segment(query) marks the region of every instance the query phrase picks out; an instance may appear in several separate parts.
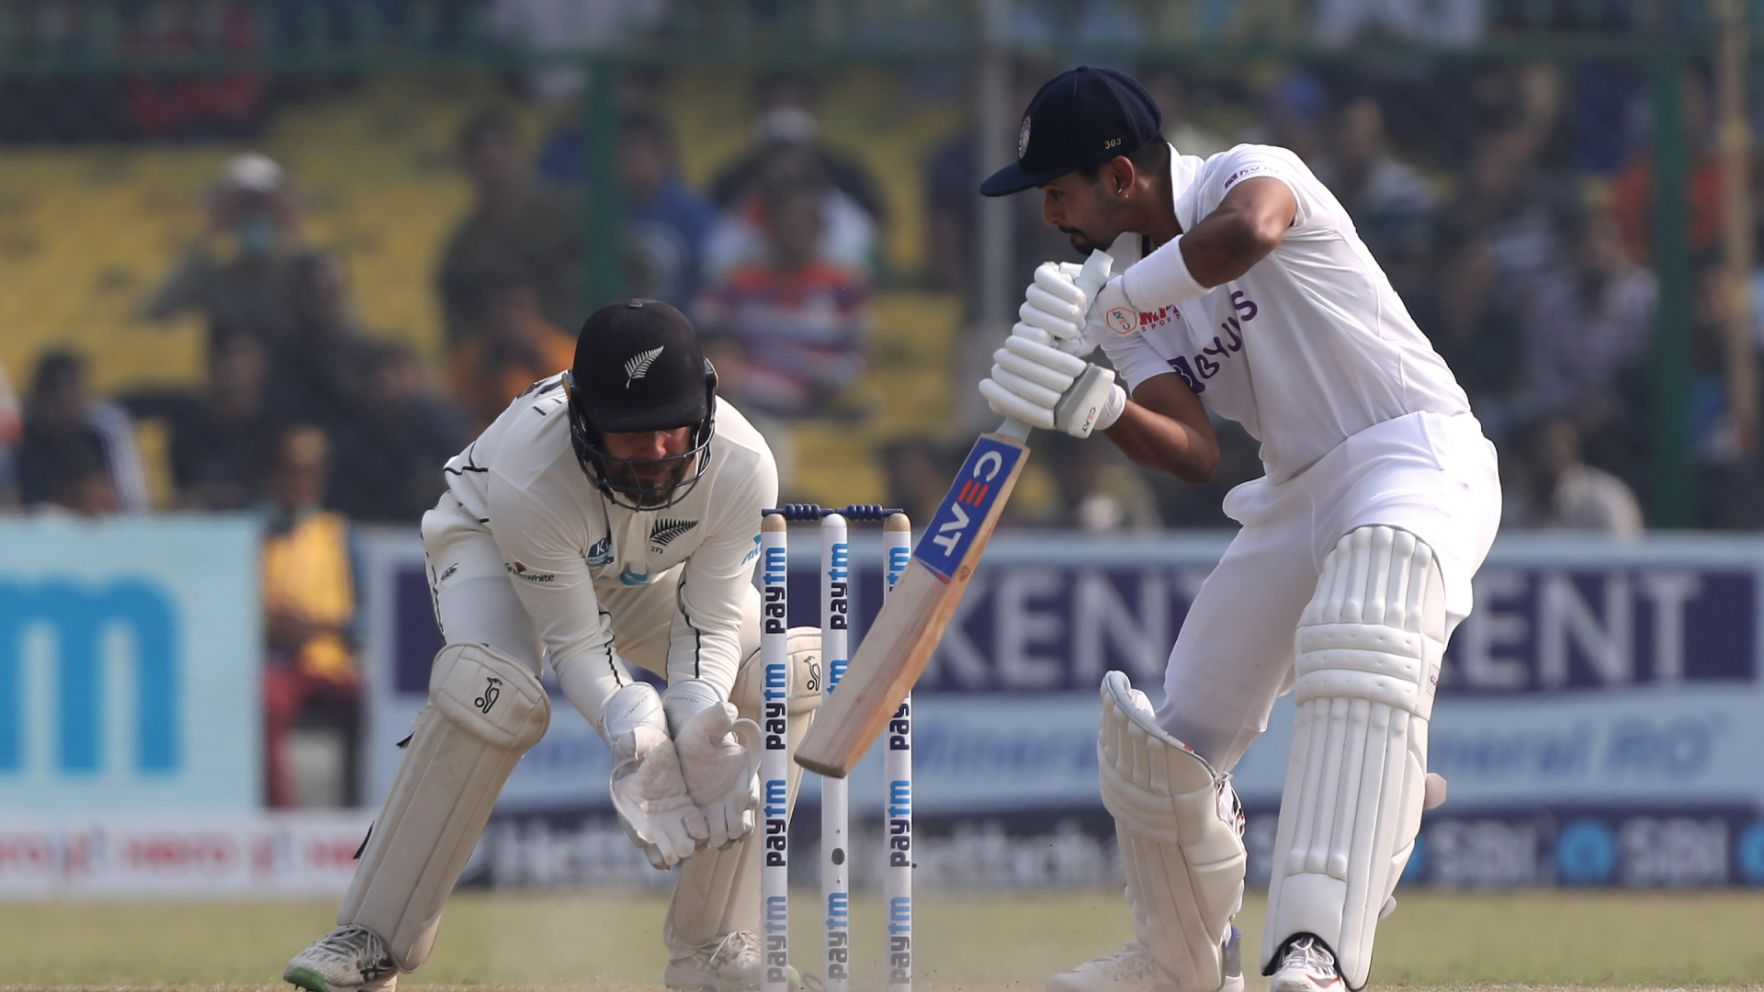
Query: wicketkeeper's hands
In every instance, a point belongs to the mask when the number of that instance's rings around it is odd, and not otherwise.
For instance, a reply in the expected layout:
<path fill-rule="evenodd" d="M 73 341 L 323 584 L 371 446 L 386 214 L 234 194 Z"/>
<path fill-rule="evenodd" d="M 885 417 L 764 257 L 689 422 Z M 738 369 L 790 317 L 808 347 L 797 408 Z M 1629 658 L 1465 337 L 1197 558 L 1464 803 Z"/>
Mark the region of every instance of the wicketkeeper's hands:
<path fill-rule="evenodd" d="M 654 868 L 667 869 L 689 857 L 711 836 L 705 817 L 691 796 L 684 779 L 676 746 L 669 736 L 658 695 L 652 687 L 641 683 L 621 688 L 608 702 L 602 718 L 602 732 L 612 750 L 613 767 L 609 784 L 612 802 L 628 835 L 643 850 Z"/>
<path fill-rule="evenodd" d="M 723 848 L 744 838 L 754 828 L 759 801 L 759 769 L 762 756 L 760 727 L 752 720 L 739 717 L 736 708 L 706 683 L 699 680 L 682 680 L 670 686 L 665 702 L 687 788 L 708 823 L 710 847 Z"/>

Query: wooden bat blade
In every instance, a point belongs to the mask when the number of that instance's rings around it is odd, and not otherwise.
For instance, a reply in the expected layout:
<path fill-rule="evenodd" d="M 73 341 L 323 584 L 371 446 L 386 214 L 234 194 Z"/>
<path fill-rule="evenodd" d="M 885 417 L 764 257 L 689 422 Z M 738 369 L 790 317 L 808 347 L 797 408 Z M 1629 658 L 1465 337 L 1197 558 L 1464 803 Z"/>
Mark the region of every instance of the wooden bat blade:
<path fill-rule="evenodd" d="M 961 599 L 1019 475 L 1028 449 L 1021 439 L 989 433 L 978 440 L 913 551 L 912 560 L 857 649 L 839 685 L 821 709 L 794 758 L 802 766 L 823 775 L 842 778 L 849 774 L 885 727 L 929 661 Z"/>

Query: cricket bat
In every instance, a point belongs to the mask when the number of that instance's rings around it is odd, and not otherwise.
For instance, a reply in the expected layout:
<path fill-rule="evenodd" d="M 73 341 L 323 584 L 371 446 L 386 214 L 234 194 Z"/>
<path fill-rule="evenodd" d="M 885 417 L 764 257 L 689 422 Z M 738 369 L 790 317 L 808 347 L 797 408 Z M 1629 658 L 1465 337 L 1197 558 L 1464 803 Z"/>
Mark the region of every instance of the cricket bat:
<path fill-rule="evenodd" d="M 928 663 L 963 596 L 1026 460 L 1029 425 L 1008 418 L 998 431 L 980 436 L 914 549 L 909 564 L 858 647 L 838 687 L 821 708 L 794 758 L 801 766 L 823 775 L 844 778 L 851 772 L 897 710 Z M 1113 259 L 1097 250 L 1086 262 L 1076 282 L 1092 300 L 1108 276 Z"/>

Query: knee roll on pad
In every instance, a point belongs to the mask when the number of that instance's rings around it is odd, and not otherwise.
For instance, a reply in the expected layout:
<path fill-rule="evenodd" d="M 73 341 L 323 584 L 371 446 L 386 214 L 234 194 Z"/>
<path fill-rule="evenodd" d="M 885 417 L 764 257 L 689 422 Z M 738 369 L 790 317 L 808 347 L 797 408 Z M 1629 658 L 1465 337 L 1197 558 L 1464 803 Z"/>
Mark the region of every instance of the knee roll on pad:
<path fill-rule="evenodd" d="M 1109 672 L 1103 682 L 1098 752 L 1102 799 L 1114 818 L 1136 935 L 1181 989 L 1210 991 L 1220 988 L 1224 979 L 1224 947 L 1243 899 L 1245 865 L 1241 812 L 1229 779 L 1158 726 L 1144 694 L 1132 688 L 1123 672 Z"/>
<path fill-rule="evenodd" d="M 789 714 L 809 713 L 820 706 L 824 690 L 824 667 L 821 662 L 820 629 L 816 627 L 793 627 L 788 630 L 788 651 L 791 662 Z M 740 716 L 757 720 L 761 718 L 764 686 L 764 667 L 757 649 L 741 664 L 730 698 L 737 707 Z"/>
<path fill-rule="evenodd" d="M 1295 727 L 1276 836 L 1263 955 L 1266 973 L 1272 973 L 1282 943 L 1297 933 L 1312 933 L 1329 944 L 1348 987 L 1358 989 L 1368 980 L 1375 926 L 1410 856 L 1424 804 L 1428 726 L 1445 639 L 1444 579 L 1432 549 L 1412 533 L 1390 526 L 1367 526 L 1348 532 L 1326 558 L 1314 597 L 1303 612 L 1296 636 Z"/>
<path fill-rule="evenodd" d="M 543 736 L 549 721 L 549 699 L 538 678 L 519 662 L 482 644 L 448 644 L 436 655 L 431 674 L 428 704 L 419 715 L 405 755 L 368 840 L 338 916 L 339 925 L 363 925 L 385 939 L 401 970 L 414 970 L 426 960 L 432 948 L 443 907 L 481 834 L 498 795 L 520 757 Z"/>

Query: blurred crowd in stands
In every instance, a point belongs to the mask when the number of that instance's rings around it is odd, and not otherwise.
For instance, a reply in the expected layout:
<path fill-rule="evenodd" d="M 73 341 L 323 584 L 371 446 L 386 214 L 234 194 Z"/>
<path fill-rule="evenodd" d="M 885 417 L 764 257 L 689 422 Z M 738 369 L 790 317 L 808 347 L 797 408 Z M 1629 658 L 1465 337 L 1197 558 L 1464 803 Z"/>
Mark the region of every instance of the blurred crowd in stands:
<path fill-rule="evenodd" d="M 348 712 L 356 693 L 351 525 L 382 522 L 410 529 L 443 488 L 441 466 L 528 385 L 567 366 L 587 302 L 587 186 L 579 69 L 551 64 L 508 81 L 508 102 L 559 106 L 549 133 L 529 133 L 505 106 L 464 114 L 456 167 L 473 192 L 432 273 L 445 353 L 419 354 L 359 320 L 348 258 L 304 233 L 300 177 L 255 150 L 228 157 L 188 227 L 200 232 L 139 307 L 154 322 L 198 315 L 207 328 L 205 380 L 196 390 L 98 395 L 84 354 L 51 349 L 29 369 L 0 369 L 0 509 L 96 516 L 171 510 L 255 512 L 265 521 L 266 707 L 273 741 L 304 711 Z M 1645 81 L 1635 69 L 1587 62 L 1441 60 L 1366 64 L 1323 58 L 1304 70 L 1130 65 L 1157 95 L 1178 152 L 1205 156 L 1246 140 L 1292 147 L 1340 197 L 1417 320 L 1452 366 L 1504 457 L 1507 528 L 1564 528 L 1627 537 L 1642 533 L 1653 437 L 1650 380 L 1661 290 L 1651 265 L 1654 165 Z M 660 100 L 667 75 L 632 72 L 620 91 L 615 172 L 628 292 L 671 300 L 692 315 L 721 374 L 721 387 L 775 442 L 790 493 L 792 426 L 807 421 L 862 423 L 875 414 L 850 388 L 866 374 L 877 290 L 903 287 L 961 297 L 968 327 L 951 380 L 962 415 L 939 434 L 890 438 L 875 451 L 889 490 L 878 495 L 925 519 L 986 413 L 969 395 L 1005 328 L 983 326 L 977 297 L 981 159 L 972 122 L 922 140 L 923 244 L 920 271 L 890 270 L 881 247 L 894 219 L 863 147 L 837 147 L 822 136 L 821 77 L 806 71 L 755 74 L 747 145 L 701 187 L 685 179 L 675 130 Z M 180 77 L 148 72 L 69 79 L 0 73 L 0 142 L 201 141 L 248 149 L 282 101 L 300 100 L 301 85 L 240 70 Z M 1722 204 L 1706 73 L 1685 84 L 1694 377 L 1686 437 L 1698 473 L 1697 527 L 1729 530 L 1764 526 L 1764 477 L 1755 438 L 1730 420 L 1721 332 L 1731 306 L 1718 249 Z M 1053 500 L 1013 523 L 1100 531 L 1229 525 L 1218 509 L 1225 490 L 1260 473 L 1254 440 L 1222 424 L 1226 452 L 1213 484 L 1188 487 L 1133 471 L 1105 443 L 1038 439 L 1056 465 Z M 0 2 L 9 24 L 0 46 L 70 57 L 104 43 L 138 54 L 257 50 L 266 37 L 301 38 L 304 4 L 172 0 L 134 5 L 102 40 L 85 4 Z M 667 36 L 671 4 L 378 0 L 387 23 L 420 18 L 445 46 L 486 25 L 507 44 L 542 49 Z M 1466 46 L 1500 31 L 1514 1 L 1229 3 L 1191 4 L 1189 30 L 1225 37 L 1241 20 L 1303 6 L 1326 44 L 1393 37 Z M 1160 29 L 1156 4 L 1017 2 L 1010 30 L 1018 40 L 1136 38 Z M 1026 195 L 1009 201 L 1012 279 L 1073 252 Z M 152 506 L 135 425 L 164 425 L 170 501 Z M 285 757 L 271 747 L 271 801 L 292 801 Z M 1011 101 L 1022 107 L 1049 66 L 1021 67 Z M 741 5 L 762 24 L 795 5 L 757 2 Z M 1764 343 L 1764 318 L 1752 317 L 1752 350 Z"/>

